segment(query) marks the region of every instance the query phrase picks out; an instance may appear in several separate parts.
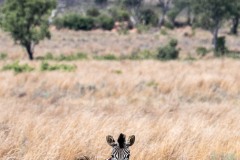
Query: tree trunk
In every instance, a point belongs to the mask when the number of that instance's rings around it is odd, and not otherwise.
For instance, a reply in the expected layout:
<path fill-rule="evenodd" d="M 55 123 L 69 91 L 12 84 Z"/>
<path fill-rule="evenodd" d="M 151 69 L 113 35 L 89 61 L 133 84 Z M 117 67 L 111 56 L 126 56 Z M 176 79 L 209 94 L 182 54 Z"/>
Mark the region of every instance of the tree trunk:
<path fill-rule="evenodd" d="M 219 29 L 218 25 L 214 28 L 213 35 L 213 40 L 214 50 L 217 51 L 218 47 L 218 42 L 217 44 L 218 36 Z"/>
<path fill-rule="evenodd" d="M 165 21 L 166 9 L 164 7 L 161 15 L 159 19 L 159 28 L 160 28 L 164 25 Z"/>
<path fill-rule="evenodd" d="M 187 12 L 187 25 L 191 26 L 191 11 L 190 7 L 188 7 Z"/>
<path fill-rule="evenodd" d="M 239 21 L 239 15 L 236 15 L 232 20 L 232 25 L 233 23 L 230 33 L 236 35 L 237 35 L 238 31 Z"/>
<path fill-rule="evenodd" d="M 29 60 L 33 60 L 34 59 L 33 54 L 33 50 L 31 44 L 27 44 L 26 46 L 25 44 L 25 48 L 28 54 Z"/>

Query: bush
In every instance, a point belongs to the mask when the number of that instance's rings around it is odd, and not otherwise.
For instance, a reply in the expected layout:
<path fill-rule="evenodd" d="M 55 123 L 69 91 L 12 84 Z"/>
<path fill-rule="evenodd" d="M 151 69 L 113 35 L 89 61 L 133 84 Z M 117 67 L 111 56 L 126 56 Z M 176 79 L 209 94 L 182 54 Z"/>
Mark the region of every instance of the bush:
<path fill-rule="evenodd" d="M 157 56 L 158 59 L 163 60 L 168 60 L 177 59 L 179 54 L 179 50 L 176 48 L 178 43 L 178 41 L 174 39 L 170 41 L 169 44 L 166 45 L 166 46 L 159 48 Z"/>
<path fill-rule="evenodd" d="M 165 27 L 172 30 L 172 28 L 173 30 L 175 26 L 173 26 L 175 25 L 170 22 L 165 22 L 164 25 Z"/>
<path fill-rule="evenodd" d="M 157 15 L 153 10 L 149 9 L 144 9 L 146 10 L 141 10 L 140 13 L 140 19 L 141 23 L 147 25 L 151 25 L 156 26 L 158 23 L 158 17 Z"/>
<path fill-rule="evenodd" d="M 90 10 L 89 8 L 86 12 L 87 15 L 89 16 L 96 17 L 100 15 L 100 13 L 98 9 L 96 8 L 91 8 Z"/>
<path fill-rule="evenodd" d="M 114 18 L 112 18 L 109 16 L 105 15 L 101 15 L 100 17 L 99 15 L 98 21 L 99 27 L 105 30 L 112 30 L 114 27 L 114 23 L 115 23 L 113 19 Z"/>
<path fill-rule="evenodd" d="M 29 66 L 28 64 L 21 64 L 23 65 L 19 64 L 19 61 L 17 61 L 15 62 L 14 63 L 3 66 L 2 70 L 4 71 L 11 70 L 12 70 L 16 73 L 30 72 L 34 70 L 34 68 Z"/>
<path fill-rule="evenodd" d="M 59 64 L 51 65 L 47 62 L 42 62 L 41 65 L 41 71 L 53 71 L 60 70 L 69 72 L 74 71 L 78 68 L 74 65 Z"/>
<path fill-rule="evenodd" d="M 95 23 L 94 18 L 88 16 L 84 16 L 76 14 L 68 14 L 70 15 L 66 15 L 60 18 L 57 18 L 54 23 L 58 29 L 65 28 L 76 30 L 93 30 L 91 29 L 95 28 Z"/>
<path fill-rule="evenodd" d="M 226 54 L 228 50 L 226 46 L 226 43 L 225 36 L 221 36 L 223 37 L 218 37 L 217 40 L 217 48 L 216 48 L 214 53 L 216 57 L 217 56 L 221 56 Z"/>
<path fill-rule="evenodd" d="M 123 22 L 124 21 L 129 21 L 130 19 L 130 17 L 128 11 L 120 8 L 112 8 L 111 10 L 110 8 L 110 13 L 112 17 L 114 20 L 115 21 Z"/>
<path fill-rule="evenodd" d="M 204 57 L 209 51 L 204 47 L 198 47 L 196 50 L 197 54 L 202 57 Z"/>

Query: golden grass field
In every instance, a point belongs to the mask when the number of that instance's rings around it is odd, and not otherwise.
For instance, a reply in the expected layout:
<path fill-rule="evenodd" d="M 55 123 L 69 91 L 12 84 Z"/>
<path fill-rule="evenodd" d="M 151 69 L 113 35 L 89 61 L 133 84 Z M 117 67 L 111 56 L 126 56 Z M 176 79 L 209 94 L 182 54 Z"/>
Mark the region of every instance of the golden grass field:
<path fill-rule="evenodd" d="M 183 60 L 164 62 L 152 60 L 138 61 L 102 61 L 90 60 L 67 62 L 60 62 L 74 64 L 79 68 L 74 72 L 43 72 L 36 70 L 29 73 L 14 74 L 10 71 L 0 72 L 0 160 L 72 160 L 82 155 L 87 155 L 94 159 L 103 160 L 110 157 L 111 147 L 107 145 L 106 136 L 110 134 L 117 138 L 121 132 L 127 135 L 136 135 L 136 141 L 131 150 L 131 160 L 240 160 L 240 61 L 232 59 L 206 59 L 208 60 L 188 61 Z M 49 51 L 59 53 L 66 49 L 66 54 L 68 46 L 58 46 L 60 42 L 43 42 L 39 47 L 45 53 Z M 15 46 L 6 48 L 13 43 L 8 41 L 9 37 L 1 34 L 1 39 L 6 39 L 5 46 L 1 45 L 3 51 L 13 53 L 18 50 L 17 55 L 21 55 L 21 49 Z M 23 58 L 20 63 L 29 63 L 29 65 L 38 67 L 42 63 L 38 61 L 30 62 Z M 12 60 L 0 61 L 1 67 Z M 122 38 L 129 38 L 120 36 L 121 42 L 119 45 L 127 44 Z M 69 48 L 73 48 L 72 52 L 76 52 L 79 48 L 74 48 L 75 43 Z M 112 49 L 117 48 L 117 43 L 113 43 Z M 74 32 L 66 33 L 66 37 L 70 36 Z M 54 41 L 60 37 L 53 36 Z M 36 54 L 41 55 L 39 48 Z M 61 33 L 55 31 L 54 36 Z M 75 34 L 91 34 L 79 32 Z M 148 36 L 143 34 L 135 36 Z M 105 32 L 101 34 L 111 34 Z M 53 61 L 49 63 L 59 63 Z"/>

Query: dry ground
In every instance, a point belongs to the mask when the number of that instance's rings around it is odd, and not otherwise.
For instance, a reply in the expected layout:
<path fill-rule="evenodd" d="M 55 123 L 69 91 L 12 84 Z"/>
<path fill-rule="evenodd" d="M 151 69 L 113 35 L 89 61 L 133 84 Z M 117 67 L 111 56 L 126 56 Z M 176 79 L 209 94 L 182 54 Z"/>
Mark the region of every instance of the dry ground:
<path fill-rule="evenodd" d="M 192 31 L 192 29 L 188 27 L 184 28 L 177 29 L 173 31 L 165 29 L 162 31 L 158 31 L 154 30 L 141 34 L 137 34 L 135 29 L 131 31 L 126 35 L 121 35 L 116 31 L 114 30 L 110 32 L 106 31 L 97 30 L 89 32 L 85 32 L 81 31 L 77 32 L 66 30 L 57 30 L 51 27 L 52 36 L 52 40 L 46 40 L 40 43 L 35 49 L 35 56 L 42 56 L 47 53 L 60 54 L 74 54 L 79 52 L 83 52 L 92 55 L 101 55 L 105 54 L 126 55 L 131 54 L 143 50 L 155 50 L 160 47 L 168 43 L 171 38 L 179 39 L 179 48 L 181 49 L 180 56 L 185 57 L 189 55 L 196 55 L 196 48 L 201 47 L 211 48 L 211 34 L 205 31 L 199 30 Z M 10 58 L 19 58 L 26 59 L 27 57 L 24 50 L 20 47 L 16 46 L 9 36 L 1 31 L 0 32 L 0 53 L 8 53 Z M 235 36 L 229 36 L 228 34 L 227 39 L 227 45 L 230 50 L 236 50 L 240 51 L 240 39 Z M 225 35 L 227 34 L 227 30 L 222 30 L 221 34 Z"/>
<path fill-rule="evenodd" d="M 104 61 L 89 61 L 71 62 L 78 66 L 78 70 L 72 73 L 58 72 L 44 72 L 36 71 L 16 75 L 11 72 L 0 72 L 0 159 L 5 160 L 72 160 L 80 155 L 86 155 L 102 160 L 110 155 L 111 148 L 106 143 L 105 136 L 110 134 L 116 137 L 122 132 L 128 135 L 136 134 L 136 142 L 131 149 L 131 160 L 138 160 L 232 160 L 240 159 L 240 65 L 239 61 L 227 59 L 210 60 L 190 62 L 182 61 L 161 62 L 157 61 L 118 61 L 114 62 Z M 33 66 L 39 66 L 39 62 L 28 62 Z M 6 62 L 0 62 L 1 67 Z"/>

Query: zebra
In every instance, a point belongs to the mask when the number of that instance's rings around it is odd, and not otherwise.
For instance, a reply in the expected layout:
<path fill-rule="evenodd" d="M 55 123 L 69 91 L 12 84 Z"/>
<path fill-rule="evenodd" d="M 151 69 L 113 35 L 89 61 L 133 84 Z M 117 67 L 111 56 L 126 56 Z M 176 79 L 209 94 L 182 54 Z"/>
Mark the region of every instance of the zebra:
<path fill-rule="evenodd" d="M 130 151 L 129 147 L 133 145 L 135 141 L 135 135 L 129 136 L 128 141 L 126 141 L 126 137 L 125 135 L 121 133 L 118 138 L 117 143 L 114 139 L 113 136 L 109 135 L 106 138 L 107 143 L 112 147 L 112 153 L 110 158 L 109 158 L 105 160 L 129 160 L 130 158 Z M 90 158 L 86 156 L 82 156 L 82 157 L 77 158 L 77 160 L 90 160 Z"/>

